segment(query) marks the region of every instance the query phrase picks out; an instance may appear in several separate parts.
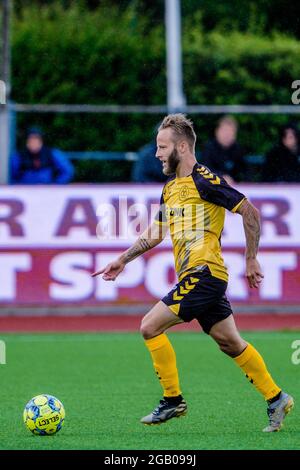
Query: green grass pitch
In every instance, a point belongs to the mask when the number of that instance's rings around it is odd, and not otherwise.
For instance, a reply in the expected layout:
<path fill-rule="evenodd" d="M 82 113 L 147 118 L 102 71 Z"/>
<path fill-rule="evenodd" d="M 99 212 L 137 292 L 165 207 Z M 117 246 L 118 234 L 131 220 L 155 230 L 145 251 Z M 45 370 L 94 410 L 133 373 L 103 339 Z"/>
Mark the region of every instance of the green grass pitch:
<path fill-rule="evenodd" d="M 189 408 L 187 415 L 158 426 L 145 426 L 139 423 L 140 417 L 151 412 L 161 397 L 161 388 L 153 370 L 149 354 L 140 336 L 134 333 L 48 334 L 5 334 L 0 337 L 6 344 L 7 365 L 0 365 L 1 383 L 1 430 L 0 449 L 60 449 L 151 450 L 244 449 L 300 449 L 300 406 L 299 389 L 300 365 L 293 365 L 291 361 L 293 340 L 300 339 L 300 332 L 280 332 L 244 333 L 244 338 L 252 343 L 260 351 L 277 383 L 295 397 L 295 408 L 285 421 L 284 427 L 280 433 L 264 434 L 261 430 L 267 424 L 266 405 L 262 398 L 231 359 L 220 352 L 212 340 L 202 333 L 177 332 L 168 334 L 177 352 L 177 359 L 183 393 Z M 22 421 L 23 408 L 29 399 L 40 393 L 48 393 L 60 398 L 66 409 L 65 427 L 56 435 L 43 437 L 32 435 L 25 427 Z"/>

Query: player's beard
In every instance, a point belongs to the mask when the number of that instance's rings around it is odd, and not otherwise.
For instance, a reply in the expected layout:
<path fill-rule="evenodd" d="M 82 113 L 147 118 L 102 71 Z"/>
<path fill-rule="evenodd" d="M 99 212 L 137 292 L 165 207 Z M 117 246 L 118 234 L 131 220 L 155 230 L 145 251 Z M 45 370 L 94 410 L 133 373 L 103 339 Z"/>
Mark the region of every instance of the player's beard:
<path fill-rule="evenodd" d="M 180 159 L 176 148 L 174 148 L 174 150 L 172 152 L 169 156 L 165 166 L 162 171 L 163 171 L 164 174 L 168 176 L 174 174 L 180 161 Z"/>

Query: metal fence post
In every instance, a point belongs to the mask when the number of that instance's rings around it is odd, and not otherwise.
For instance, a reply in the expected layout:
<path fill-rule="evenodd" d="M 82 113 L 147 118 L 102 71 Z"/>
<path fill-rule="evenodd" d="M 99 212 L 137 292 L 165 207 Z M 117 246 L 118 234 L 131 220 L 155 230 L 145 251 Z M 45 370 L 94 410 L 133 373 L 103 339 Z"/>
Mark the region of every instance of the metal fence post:
<path fill-rule="evenodd" d="M 9 108 L 7 104 L 5 105 L 0 105 L 0 184 L 8 184 L 9 174 L 8 168 L 9 164 Z"/>

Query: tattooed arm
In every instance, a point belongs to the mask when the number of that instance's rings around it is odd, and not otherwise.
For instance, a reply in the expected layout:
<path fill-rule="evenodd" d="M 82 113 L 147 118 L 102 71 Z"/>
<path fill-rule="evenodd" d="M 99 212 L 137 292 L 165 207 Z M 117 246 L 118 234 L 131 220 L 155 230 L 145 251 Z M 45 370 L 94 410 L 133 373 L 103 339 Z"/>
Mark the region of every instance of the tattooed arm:
<path fill-rule="evenodd" d="M 126 264 L 157 245 L 162 241 L 166 234 L 167 230 L 163 228 L 159 225 L 153 222 L 143 233 L 130 248 L 120 255 L 121 256 L 114 261 L 110 263 L 105 267 L 94 273 L 91 275 L 94 277 L 100 274 L 103 274 L 103 280 L 115 280 L 118 275 L 122 272 Z"/>
<path fill-rule="evenodd" d="M 131 247 L 120 256 L 120 260 L 126 264 L 145 252 L 151 249 L 160 243 L 163 239 L 165 235 L 161 228 L 158 224 L 154 223 L 149 227 L 147 228 Z"/>
<path fill-rule="evenodd" d="M 253 287 L 257 288 L 262 280 L 263 276 L 259 263 L 256 258 L 258 250 L 260 235 L 260 217 L 259 212 L 246 198 L 237 210 L 237 213 L 241 214 L 243 219 L 243 223 L 246 240 L 246 250 L 245 254 L 246 258 L 246 276 L 250 287 L 253 288 Z"/>

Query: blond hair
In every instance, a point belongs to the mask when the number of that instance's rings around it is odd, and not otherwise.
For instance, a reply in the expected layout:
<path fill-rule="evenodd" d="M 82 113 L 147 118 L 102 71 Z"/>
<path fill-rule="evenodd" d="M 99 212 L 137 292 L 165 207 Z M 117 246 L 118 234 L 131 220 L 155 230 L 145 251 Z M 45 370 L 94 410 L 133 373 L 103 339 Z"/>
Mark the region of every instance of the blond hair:
<path fill-rule="evenodd" d="M 184 137 L 188 141 L 190 149 L 193 151 L 195 147 L 196 139 L 196 135 L 193 126 L 193 122 L 189 119 L 185 115 L 181 113 L 175 114 L 170 114 L 164 118 L 161 124 L 158 129 L 158 132 L 164 129 L 171 128 L 173 132 L 177 138 Z"/>

